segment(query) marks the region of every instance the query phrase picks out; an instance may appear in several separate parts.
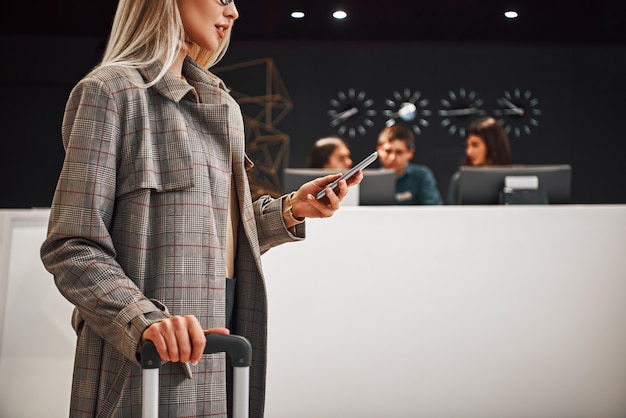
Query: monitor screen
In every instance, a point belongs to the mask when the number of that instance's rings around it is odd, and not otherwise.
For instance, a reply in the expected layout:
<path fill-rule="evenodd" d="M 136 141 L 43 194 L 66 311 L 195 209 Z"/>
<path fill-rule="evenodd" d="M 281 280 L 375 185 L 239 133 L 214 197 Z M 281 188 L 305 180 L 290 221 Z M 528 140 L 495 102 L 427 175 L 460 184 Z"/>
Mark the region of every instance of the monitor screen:
<path fill-rule="evenodd" d="M 501 203 L 501 195 L 505 186 L 506 177 L 535 177 L 538 181 L 538 188 L 547 198 L 547 204 L 562 204 L 569 203 L 570 198 L 572 167 L 564 163 L 563 165 L 520 165 L 477 167 L 461 167 L 459 181 L 459 204 L 470 205 L 489 205 Z"/>
<path fill-rule="evenodd" d="M 365 169 L 363 172 L 364 176 L 358 188 L 358 205 L 393 205 L 395 193 L 395 174 L 392 170 L 378 169 Z M 287 192 L 298 189 L 303 184 L 316 178 L 330 174 L 338 173 L 338 170 L 302 168 L 285 168 L 283 172 L 283 190 Z"/>

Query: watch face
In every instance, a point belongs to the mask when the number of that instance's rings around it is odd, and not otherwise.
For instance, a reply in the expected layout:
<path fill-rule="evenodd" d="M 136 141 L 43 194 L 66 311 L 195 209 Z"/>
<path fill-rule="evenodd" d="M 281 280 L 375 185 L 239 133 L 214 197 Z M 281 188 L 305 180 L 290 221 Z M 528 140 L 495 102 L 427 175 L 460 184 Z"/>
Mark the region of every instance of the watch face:
<path fill-rule="evenodd" d="M 358 135 L 364 135 L 368 129 L 374 126 L 372 119 L 378 113 L 373 108 L 374 103 L 373 99 L 368 99 L 364 90 L 357 93 L 355 89 L 351 88 L 346 91 L 338 91 L 337 97 L 330 100 L 331 107 L 327 112 L 330 119 L 330 126 L 335 129 L 340 136 L 345 136 L 354 137 Z"/>
<path fill-rule="evenodd" d="M 496 101 L 498 108 L 494 109 L 494 115 L 498 118 L 498 122 L 502 125 L 507 135 L 518 138 L 524 135 L 530 135 L 532 128 L 536 127 L 540 124 L 538 119 L 542 113 L 538 107 L 539 103 L 538 99 L 534 97 L 529 89 L 524 91 L 517 88 L 510 92 L 506 90 Z"/>
<path fill-rule="evenodd" d="M 449 91 L 448 96 L 440 101 L 441 106 L 437 113 L 441 118 L 441 126 L 447 129 L 449 134 L 453 135 L 457 134 L 462 137 L 465 137 L 466 126 L 474 119 L 478 116 L 487 114 L 482 108 L 484 103 L 477 93 L 473 91 L 462 88 L 457 91 Z"/>
<path fill-rule="evenodd" d="M 392 97 L 385 100 L 386 109 L 382 112 L 386 120 L 384 125 L 391 126 L 397 122 L 401 122 L 411 127 L 415 134 L 420 135 L 426 127 L 430 125 L 428 118 L 433 114 L 427 107 L 429 102 L 426 98 L 421 98 L 421 94 L 418 90 L 412 93 L 410 89 L 406 88 L 401 92 L 397 91 L 392 92 Z"/>

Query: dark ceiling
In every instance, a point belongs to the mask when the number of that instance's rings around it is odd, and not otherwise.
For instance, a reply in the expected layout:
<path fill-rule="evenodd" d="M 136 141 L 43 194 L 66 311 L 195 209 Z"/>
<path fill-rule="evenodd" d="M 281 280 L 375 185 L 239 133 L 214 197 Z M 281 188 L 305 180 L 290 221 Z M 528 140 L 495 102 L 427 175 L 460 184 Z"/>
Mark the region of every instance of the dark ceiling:
<path fill-rule="evenodd" d="M 240 0 L 236 2 L 241 16 L 232 35 L 235 40 L 288 40 L 414 41 L 485 42 L 510 43 L 556 43 L 626 44 L 626 0 L 398 0 L 389 2 L 369 0 Z M 105 37 L 108 33 L 117 0 L 35 0 L 11 3 L 12 12 L 4 12 L 1 18 L 2 34 L 90 37 Z M 350 16 L 345 21 L 334 21 L 330 15 L 335 8 L 343 8 Z M 508 8 L 516 9 L 520 15 L 516 20 L 506 20 L 502 13 Z M 295 9 L 306 12 L 306 18 L 299 20 L 291 19 L 290 12 Z"/>

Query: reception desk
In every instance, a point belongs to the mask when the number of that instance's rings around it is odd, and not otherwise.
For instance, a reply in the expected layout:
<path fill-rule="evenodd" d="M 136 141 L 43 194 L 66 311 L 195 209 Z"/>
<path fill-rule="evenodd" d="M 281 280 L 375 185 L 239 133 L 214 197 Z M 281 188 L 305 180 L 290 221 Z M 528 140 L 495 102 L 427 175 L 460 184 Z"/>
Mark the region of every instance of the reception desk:
<path fill-rule="evenodd" d="M 267 416 L 273 418 L 383 418 L 622 418 L 626 416 L 626 206 L 509 206 L 505 207 L 443 207 L 343 208 L 330 219 L 308 221 L 306 241 L 271 249 L 263 258 L 268 287 L 270 312 Z"/>
<path fill-rule="evenodd" d="M 423 417 L 428 418 L 624 418 L 626 407 L 626 206 L 392 207 L 344 207 L 329 219 L 307 221 L 307 240 L 271 249 L 263 258 L 270 307 L 267 400 L 267 418 Z M 66 416 L 74 343 L 69 321 L 71 307 L 58 293 L 37 255 L 46 230 L 47 210 L 0 212 L 0 417 Z M 35 347 L 39 333 L 47 341 Z M 35 393 L 41 393 L 39 402 L 31 402 Z"/>

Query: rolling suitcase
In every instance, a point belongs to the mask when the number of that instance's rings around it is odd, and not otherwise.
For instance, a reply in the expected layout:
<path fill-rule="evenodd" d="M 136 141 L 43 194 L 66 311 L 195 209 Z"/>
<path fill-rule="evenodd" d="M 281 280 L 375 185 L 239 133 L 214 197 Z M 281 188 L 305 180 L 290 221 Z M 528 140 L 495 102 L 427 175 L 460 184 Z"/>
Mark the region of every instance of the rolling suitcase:
<path fill-rule="evenodd" d="M 225 352 L 230 355 L 233 366 L 233 418 L 247 418 L 249 414 L 249 375 L 252 351 L 250 343 L 246 338 L 236 335 L 222 335 L 206 333 L 207 342 L 203 354 L 211 354 L 221 352 Z M 142 373 L 142 418 L 157 418 L 159 401 L 159 369 L 161 360 L 152 341 L 147 341 L 143 344 L 141 353 Z"/>

